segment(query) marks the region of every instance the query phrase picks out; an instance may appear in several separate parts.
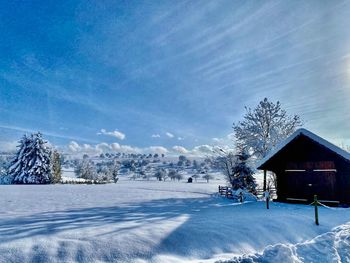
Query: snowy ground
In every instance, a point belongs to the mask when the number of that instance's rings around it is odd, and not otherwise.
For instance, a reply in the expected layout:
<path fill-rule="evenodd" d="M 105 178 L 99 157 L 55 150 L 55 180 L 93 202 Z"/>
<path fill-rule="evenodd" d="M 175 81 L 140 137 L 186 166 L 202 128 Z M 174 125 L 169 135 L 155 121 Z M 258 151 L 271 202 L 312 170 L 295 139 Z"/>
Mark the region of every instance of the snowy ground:
<path fill-rule="evenodd" d="M 237 258 L 231 262 L 273 262 L 279 262 L 282 257 L 284 262 L 295 262 L 304 256 L 304 262 L 335 262 L 337 256 L 342 258 L 344 262 L 350 262 L 349 258 L 345 258 L 349 253 L 350 225 L 344 224 L 350 221 L 350 209 L 336 209 L 320 208 L 320 227 L 313 224 L 313 207 L 303 205 L 271 204 L 271 210 L 266 210 L 263 202 L 240 204 L 235 204 L 230 201 L 215 195 L 219 182 L 189 184 L 182 182 L 131 181 L 124 179 L 115 184 L 93 185 L 0 186 L 0 262 L 191 262 L 214 262 L 218 260 L 227 260 L 243 254 L 251 254 L 241 259 Z"/>

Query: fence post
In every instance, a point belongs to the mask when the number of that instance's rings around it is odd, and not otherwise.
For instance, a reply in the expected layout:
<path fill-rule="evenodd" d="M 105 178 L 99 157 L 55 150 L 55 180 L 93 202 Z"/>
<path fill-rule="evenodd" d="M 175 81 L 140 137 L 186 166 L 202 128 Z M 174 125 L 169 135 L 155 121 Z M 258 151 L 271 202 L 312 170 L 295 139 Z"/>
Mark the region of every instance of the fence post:
<path fill-rule="evenodd" d="M 269 209 L 269 201 L 270 197 L 270 193 L 268 190 L 264 192 L 263 195 L 266 199 L 266 208 Z"/>
<path fill-rule="evenodd" d="M 318 225 L 319 225 L 318 210 L 318 204 L 317 195 L 314 195 L 314 201 L 313 203 L 315 207 L 315 224 Z"/>

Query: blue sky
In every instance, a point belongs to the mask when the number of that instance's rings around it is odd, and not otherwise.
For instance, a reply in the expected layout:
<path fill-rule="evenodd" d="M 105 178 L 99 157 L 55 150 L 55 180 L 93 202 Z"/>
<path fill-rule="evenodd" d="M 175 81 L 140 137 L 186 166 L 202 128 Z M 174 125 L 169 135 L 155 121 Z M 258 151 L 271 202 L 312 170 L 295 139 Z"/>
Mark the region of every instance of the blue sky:
<path fill-rule="evenodd" d="M 239 120 L 244 113 L 244 105 L 253 106 L 265 97 L 280 101 L 289 112 L 301 115 L 305 122 L 305 127 L 334 142 L 350 144 L 350 33 L 350 2 L 341 1 L 114 1 L 5 1 L 0 8 L 0 140 L 3 147 L 15 141 L 25 132 L 41 130 L 53 144 L 67 145 L 72 141 L 82 144 L 116 143 L 141 148 L 156 146 L 163 146 L 169 149 L 176 145 L 190 149 L 199 145 L 212 145 L 232 132 L 232 123 Z"/>

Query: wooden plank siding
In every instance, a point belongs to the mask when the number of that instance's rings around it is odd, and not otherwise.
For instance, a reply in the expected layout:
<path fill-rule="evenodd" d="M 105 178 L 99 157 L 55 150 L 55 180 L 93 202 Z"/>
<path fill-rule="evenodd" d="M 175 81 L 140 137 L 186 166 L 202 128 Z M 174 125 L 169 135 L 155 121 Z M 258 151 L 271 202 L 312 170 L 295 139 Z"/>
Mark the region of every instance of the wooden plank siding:
<path fill-rule="evenodd" d="M 317 194 L 319 199 L 323 200 L 338 201 L 341 203 L 350 203 L 350 161 L 344 158 L 333 151 L 302 134 L 289 143 L 260 167 L 258 169 L 273 171 L 277 177 L 277 196 L 279 201 L 287 201 L 288 198 L 302 199 L 306 199 L 307 202 L 312 201 L 313 195 Z"/>

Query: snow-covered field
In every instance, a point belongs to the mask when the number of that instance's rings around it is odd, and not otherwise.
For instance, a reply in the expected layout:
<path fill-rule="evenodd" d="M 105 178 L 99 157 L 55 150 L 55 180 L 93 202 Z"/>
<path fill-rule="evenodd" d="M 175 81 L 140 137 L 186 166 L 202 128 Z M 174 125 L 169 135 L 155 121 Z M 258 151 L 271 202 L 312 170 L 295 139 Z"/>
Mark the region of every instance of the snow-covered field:
<path fill-rule="evenodd" d="M 349 262 L 350 225 L 346 224 L 350 219 L 350 209 L 320 207 L 320 226 L 314 225 L 312 206 L 273 203 L 270 210 L 266 210 L 264 202 L 237 204 L 216 195 L 217 187 L 220 181 L 188 184 L 184 182 L 131 181 L 122 178 L 117 184 L 93 185 L 0 185 L 0 262 L 214 262 L 218 260 L 227 260 L 243 254 L 252 254 L 244 257 L 247 262 L 282 262 L 299 262 Z M 241 262 L 238 258 L 231 262 Z"/>

